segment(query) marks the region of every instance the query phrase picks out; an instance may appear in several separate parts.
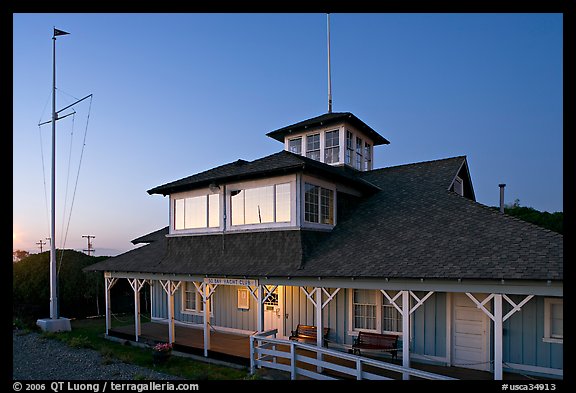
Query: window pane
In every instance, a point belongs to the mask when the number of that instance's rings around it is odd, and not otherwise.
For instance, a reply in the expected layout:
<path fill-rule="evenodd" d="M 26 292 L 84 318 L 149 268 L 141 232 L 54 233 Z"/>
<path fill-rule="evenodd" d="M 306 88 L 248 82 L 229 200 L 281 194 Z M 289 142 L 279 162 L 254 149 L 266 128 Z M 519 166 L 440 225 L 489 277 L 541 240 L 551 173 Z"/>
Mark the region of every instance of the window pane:
<path fill-rule="evenodd" d="M 376 330 L 376 302 L 375 291 L 369 290 L 363 290 L 355 289 L 353 293 L 354 328 L 359 329 L 365 329 Z"/>
<path fill-rule="evenodd" d="M 185 309 L 188 310 L 196 310 L 196 291 L 194 285 L 190 282 L 186 282 L 185 289 Z"/>
<path fill-rule="evenodd" d="M 371 145 L 370 145 L 367 143 L 365 143 L 364 153 L 365 163 L 364 170 L 366 170 L 366 171 L 371 169 Z"/>
<path fill-rule="evenodd" d="M 321 223 L 325 224 L 329 224 L 333 225 L 334 221 L 333 214 L 334 210 L 333 191 L 325 188 L 321 188 Z"/>
<path fill-rule="evenodd" d="M 305 221 L 315 223 L 319 222 L 319 208 L 318 204 L 319 188 L 321 187 L 305 183 Z"/>
<path fill-rule="evenodd" d="M 550 332 L 551 337 L 556 338 L 563 338 L 563 304 L 553 303 L 550 306 L 551 319 Z"/>
<path fill-rule="evenodd" d="M 320 134 L 315 134 L 313 135 L 308 135 L 306 138 L 307 147 L 306 145 L 307 152 L 306 150 L 306 156 L 310 158 L 315 160 L 320 161 Z"/>
<path fill-rule="evenodd" d="M 175 199 L 174 214 L 174 226 L 176 230 L 180 230 L 184 229 L 184 199 L 177 199 L 176 201 Z"/>
<path fill-rule="evenodd" d="M 351 165 L 352 165 L 353 147 L 353 135 L 350 131 L 346 131 L 346 144 L 345 163 Z"/>
<path fill-rule="evenodd" d="M 297 138 L 295 139 L 289 140 L 288 144 L 289 146 L 289 151 L 293 153 L 301 155 L 302 149 L 302 138 Z"/>
<path fill-rule="evenodd" d="M 209 210 L 208 216 L 209 220 L 209 227 L 220 227 L 219 204 L 219 194 L 212 194 L 208 196 Z"/>
<path fill-rule="evenodd" d="M 390 303 L 386 297 L 382 293 L 382 302 L 383 306 L 382 319 L 382 328 L 384 331 L 397 332 L 402 332 L 402 316 L 394 306 Z M 394 297 L 395 293 L 388 292 L 390 296 Z"/>
<path fill-rule="evenodd" d="M 274 193 L 274 186 L 265 186 L 267 187 L 262 187 L 245 190 L 245 224 L 269 223 L 274 221 L 273 211 Z"/>
<path fill-rule="evenodd" d="M 241 225 L 245 224 L 244 215 L 244 199 L 245 193 L 243 189 L 239 191 L 231 191 L 231 211 L 232 225 Z"/>
<path fill-rule="evenodd" d="M 276 185 L 276 222 L 290 222 L 291 219 L 290 214 L 290 183 L 285 183 Z"/>
<path fill-rule="evenodd" d="M 185 224 L 184 222 L 186 228 L 205 228 L 207 225 L 207 196 L 202 196 L 194 197 L 190 198 L 186 198 L 185 207 Z"/>
<path fill-rule="evenodd" d="M 339 130 L 330 131 L 325 133 L 325 163 L 335 163 L 339 162 Z"/>
<path fill-rule="evenodd" d="M 355 167 L 359 170 L 362 170 L 363 166 L 363 143 L 362 139 L 357 137 L 356 140 L 356 163 Z"/>

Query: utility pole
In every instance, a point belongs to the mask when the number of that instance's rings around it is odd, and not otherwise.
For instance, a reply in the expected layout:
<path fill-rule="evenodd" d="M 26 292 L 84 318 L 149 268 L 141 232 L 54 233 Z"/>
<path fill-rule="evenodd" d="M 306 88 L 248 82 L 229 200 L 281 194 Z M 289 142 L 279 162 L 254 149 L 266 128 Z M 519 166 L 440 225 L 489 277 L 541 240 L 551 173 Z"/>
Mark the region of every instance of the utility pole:
<path fill-rule="evenodd" d="M 88 253 L 86 254 L 90 256 L 92 252 L 96 252 L 95 251 L 92 247 L 91 238 L 95 238 L 95 236 L 90 235 L 86 235 L 81 237 L 86 238 L 87 238 L 88 249 L 82 250 Z"/>
<path fill-rule="evenodd" d="M 44 242 L 41 240 L 35 244 L 39 245 L 40 251 L 41 254 L 43 251 L 43 245 L 47 244 L 45 243 L 47 242 Z"/>

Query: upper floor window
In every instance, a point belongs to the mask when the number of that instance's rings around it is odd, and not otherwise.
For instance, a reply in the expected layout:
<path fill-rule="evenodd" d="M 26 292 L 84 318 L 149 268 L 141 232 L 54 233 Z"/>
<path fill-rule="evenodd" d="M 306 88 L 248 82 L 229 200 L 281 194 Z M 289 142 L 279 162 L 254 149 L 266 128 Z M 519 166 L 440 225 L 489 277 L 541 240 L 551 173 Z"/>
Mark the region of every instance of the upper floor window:
<path fill-rule="evenodd" d="M 365 162 L 364 169 L 366 171 L 371 170 L 372 166 L 372 156 L 371 152 L 372 148 L 370 144 L 366 142 L 365 141 L 364 150 L 364 164 Z"/>
<path fill-rule="evenodd" d="M 305 183 L 304 218 L 306 222 L 334 225 L 334 191 L 313 184 Z"/>
<path fill-rule="evenodd" d="M 283 222 L 290 222 L 290 183 L 277 184 L 261 187 L 231 191 L 231 213 L 232 225 L 260 224 L 264 223 Z"/>
<path fill-rule="evenodd" d="M 357 137 L 356 138 L 356 157 L 355 168 L 359 170 L 363 170 L 363 142 L 361 138 Z"/>
<path fill-rule="evenodd" d="M 346 144 L 345 159 L 345 163 L 351 166 L 353 165 L 352 162 L 353 153 L 354 149 L 353 144 L 353 133 L 347 130 L 346 133 Z"/>
<path fill-rule="evenodd" d="M 301 155 L 302 151 L 302 138 L 296 138 L 294 139 L 290 139 L 288 142 L 288 151 L 289 151 L 296 154 Z"/>
<path fill-rule="evenodd" d="M 454 184 L 453 188 L 454 192 L 462 196 L 463 196 L 463 181 L 460 177 L 456 176 L 456 177 L 454 180 Z"/>
<path fill-rule="evenodd" d="M 307 135 L 306 138 L 306 155 L 307 157 L 315 160 L 320 161 L 320 134 L 315 134 L 311 135 Z"/>
<path fill-rule="evenodd" d="M 204 195 L 175 199 L 174 204 L 174 226 L 175 230 L 215 227 L 219 227 L 220 223 L 219 216 L 219 194 Z"/>
<path fill-rule="evenodd" d="M 329 131 L 325 133 L 325 153 L 324 162 L 329 164 L 331 163 L 335 163 L 339 162 L 339 130 L 335 130 L 333 131 Z"/>

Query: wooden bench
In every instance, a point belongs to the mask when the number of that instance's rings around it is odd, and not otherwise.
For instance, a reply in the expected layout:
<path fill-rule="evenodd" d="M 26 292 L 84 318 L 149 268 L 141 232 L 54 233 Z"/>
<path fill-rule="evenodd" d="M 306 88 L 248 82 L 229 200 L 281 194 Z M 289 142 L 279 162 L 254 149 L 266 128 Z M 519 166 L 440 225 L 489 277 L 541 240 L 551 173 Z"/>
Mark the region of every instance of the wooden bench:
<path fill-rule="evenodd" d="M 293 340 L 295 341 L 302 342 L 317 343 L 317 327 L 308 325 L 298 324 L 297 329 L 292 331 L 291 337 L 290 335 L 288 340 Z M 324 346 L 327 346 L 327 339 L 329 332 L 329 328 L 323 328 L 323 338 Z"/>
<path fill-rule="evenodd" d="M 354 340 L 352 347 L 352 353 L 360 355 L 360 349 L 381 350 L 386 351 L 391 353 L 393 359 L 397 357 L 397 353 L 398 335 L 374 333 L 368 332 L 360 331 L 358 335 Z"/>

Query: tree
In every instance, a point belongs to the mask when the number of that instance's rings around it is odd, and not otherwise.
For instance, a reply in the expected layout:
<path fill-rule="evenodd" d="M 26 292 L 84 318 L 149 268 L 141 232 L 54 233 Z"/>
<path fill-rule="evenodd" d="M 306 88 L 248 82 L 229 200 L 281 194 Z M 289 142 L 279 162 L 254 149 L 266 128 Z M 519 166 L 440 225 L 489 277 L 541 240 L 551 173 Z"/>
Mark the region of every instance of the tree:
<path fill-rule="evenodd" d="M 17 250 L 13 251 L 13 262 L 18 262 L 27 257 L 30 255 L 29 252 L 22 250 Z"/>
<path fill-rule="evenodd" d="M 505 213 L 520 219 L 561 234 L 563 234 L 563 212 L 558 212 L 550 213 L 546 211 L 542 212 L 530 207 L 520 206 L 520 199 L 515 199 L 514 204 L 505 206 Z"/>

